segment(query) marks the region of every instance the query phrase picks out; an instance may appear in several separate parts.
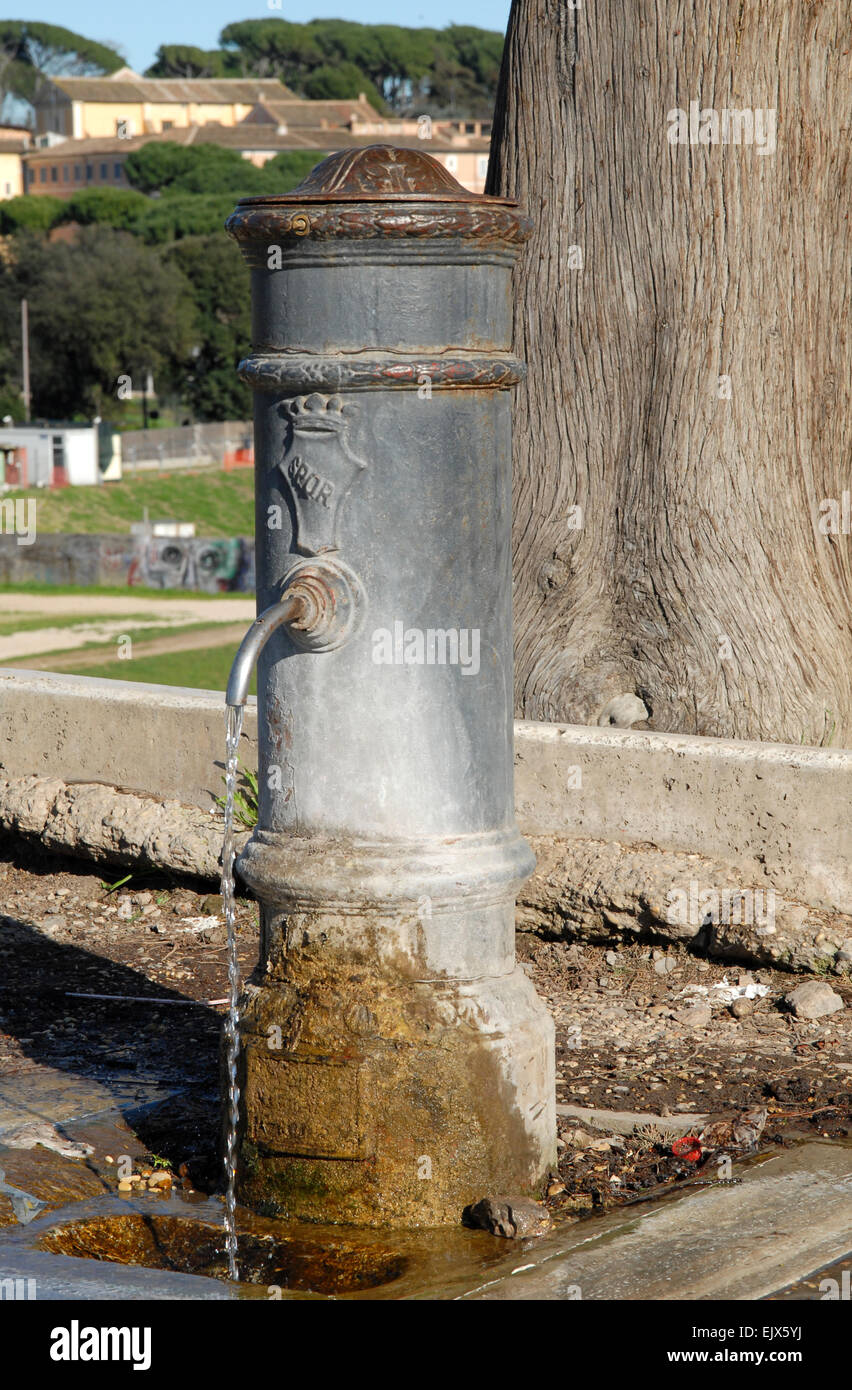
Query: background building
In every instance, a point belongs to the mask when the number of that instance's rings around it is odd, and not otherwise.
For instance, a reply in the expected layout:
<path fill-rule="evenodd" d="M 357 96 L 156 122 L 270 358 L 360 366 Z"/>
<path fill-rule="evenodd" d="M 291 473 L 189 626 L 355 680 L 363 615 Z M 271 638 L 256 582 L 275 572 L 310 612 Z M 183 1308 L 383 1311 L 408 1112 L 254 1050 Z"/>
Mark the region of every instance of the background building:
<path fill-rule="evenodd" d="M 123 164 L 130 153 L 152 140 L 167 140 L 185 144 L 212 144 L 233 149 L 258 167 L 281 151 L 312 150 L 320 157 L 342 149 L 381 143 L 427 148 L 470 192 L 483 192 L 487 173 L 490 121 L 432 121 L 428 118 L 385 120 L 362 93 L 354 100 L 310 100 L 297 98 L 278 80 L 172 80 L 143 78 L 125 68 L 105 78 L 56 78 L 46 84 L 36 103 L 37 133 L 31 147 L 10 148 L 5 173 L 0 129 L 0 199 L 22 192 L 67 197 L 92 186 L 129 187 Z"/>
<path fill-rule="evenodd" d="M 275 79 L 152 79 L 143 77 L 124 67 L 107 77 L 57 77 L 44 84 L 34 102 L 36 135 L 54 133 L 66 138 L 81 139 L 115 136 L 153 134 L 211 123 L 231 127 L 244 119 L 258 102 L 289 96 L 289 90 Z"/>

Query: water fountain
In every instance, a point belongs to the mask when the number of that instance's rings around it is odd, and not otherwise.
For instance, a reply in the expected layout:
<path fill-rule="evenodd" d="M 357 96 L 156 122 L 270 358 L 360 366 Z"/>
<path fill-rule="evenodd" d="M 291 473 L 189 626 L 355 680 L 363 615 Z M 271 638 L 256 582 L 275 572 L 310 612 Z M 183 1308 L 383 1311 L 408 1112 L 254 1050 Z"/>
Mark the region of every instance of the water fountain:
<path fill-rule="evenodd" d="M 511 388 L 524 368 L 511 354 L 511 270 L 530 225 L 513 202 L 469 194 L 425 152 L 377 146 L 326 158 L 290 196 L 243 199 L 227 224 L 252 270 L 253 352 L 239 372 L 255 390 L 256 528 L 259 615 L 235 660 L 227 695 L 229 707 L 244 705 L 254 662 L 258 666 L 259 817 L 237 870 L 261 903 L 261 960 L 242 997 L 228 1086 L 236 1122 L 237 1191 L 242 1203 L 266 1215 L 379 1226 L 432 1226 L 458 1222 L 464 1205 L 495 1191 L 533 1192 L 555 1158 L 553 1024 L 514 956 L 514 896 L 534 863 L 513 819 L 510 506 Z"/>

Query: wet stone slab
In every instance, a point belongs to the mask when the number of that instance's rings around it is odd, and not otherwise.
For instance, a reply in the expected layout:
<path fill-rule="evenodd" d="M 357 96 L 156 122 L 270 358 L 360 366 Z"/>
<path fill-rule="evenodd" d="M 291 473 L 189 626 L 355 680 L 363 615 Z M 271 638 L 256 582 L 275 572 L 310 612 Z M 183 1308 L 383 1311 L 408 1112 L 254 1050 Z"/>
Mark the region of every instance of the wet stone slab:
<path fill-rule="evenodd" d="M 240 1212 L 239 1223 L 244 1279 L 237 1287 L 225 1279 L 221 1200 L 147 1196 L 124 1200 L 110 1194 L 81 1201 L 0 1233 L 0 1279 L 32 1279 L 32 1297 L 53 1299 L 242 1298 L 260 1299 L 479 1300 L 751 1300 L 779 1296 L 821 1298 L 819 1270 L 828 1272 L 842 1290 L 852 1264 L 852 1150 L 836 1144 L 809 1143 L 777 1155 L 734 1166 L 734 1183 L 715 1183 L 598 1218 L 564 1225 L 542 1239 L 504 1240 L 476 1231 L 373 1232 L 271 1221 Z"/>
<path fill-rule="evenodd" d="M 468 1297 L 485 1300 L 639 1300 L 762 1299 L 832 1263 L 852 1267 L 852 1147 L 810 1143 L 733 1171 L 738 1180 L 732 1184 L 715 1183 L 683 1195 L 679 1200 L 650 1205 L 643 1213 L 626 1211 L 603 1233 L 583 1224 L 574 1228 L 572 1241 L 543 1241 L 531 1260 L 517 1262 L 527 1267 L 469 1292 Z"/>

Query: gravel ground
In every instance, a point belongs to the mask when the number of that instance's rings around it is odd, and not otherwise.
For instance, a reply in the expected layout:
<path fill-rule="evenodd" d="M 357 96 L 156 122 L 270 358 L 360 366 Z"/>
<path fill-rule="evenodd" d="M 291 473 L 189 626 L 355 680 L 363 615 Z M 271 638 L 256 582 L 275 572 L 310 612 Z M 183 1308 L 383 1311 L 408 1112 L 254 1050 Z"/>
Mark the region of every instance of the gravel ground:
<path fill-rule="evenodd" d="M 706 962 L 681 950 L 635 945 L 621 948 L 546 942 L 524 932 L 518 939 L 518 954 L 555 1018 L 557 1033 L 557 1105 L 639 1112 L 658 1118 L 654 1133 L 639 1130 L 625 1136 L 564 1114 L 559 1116 L 559 1168 L 549 1186 L 549 1203 L 557 1211 L 580 1214 L 637 1199 L 686 1182 L 726 1180 L 728 1159 L 817 1136 L 848 1141 L 852 1126 L 852 979 L 832 975 L 820 980 L 844 1001 L 844 1007 L 817 1021 L 799 1020 L 784 1000 L 809 977 L 770 969 L 747 970 Z M 721 984 L 768 986 L 768 993 L 743 1005 L 716 1002 Z M 678 1114 L 707 1115 L 702 1142 L 678 1144 Z"/>

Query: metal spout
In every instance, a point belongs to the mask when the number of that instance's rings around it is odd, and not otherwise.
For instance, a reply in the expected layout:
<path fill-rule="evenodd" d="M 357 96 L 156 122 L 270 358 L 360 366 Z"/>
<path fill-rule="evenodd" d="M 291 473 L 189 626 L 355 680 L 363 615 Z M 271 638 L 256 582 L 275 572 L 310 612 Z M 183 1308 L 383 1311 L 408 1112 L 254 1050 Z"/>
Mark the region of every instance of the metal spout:
<path fill-rule="evenodd" d="M 273 633 L 279 628 L 302 619 L 306 608 L 306 599 L 301 593 L 291 592 L 280 602 L 268 608 L 257 617 L 242 641 L 231 668 L 226 693 L 226 703 L 229 707 L 242 706 L 246 704 L 251 677 L 260 653 Z"/>
<path fill-rule="evenodd" d="M 280 627 L 286 627 L 295 645 L 303 651 L 315 653 L 333 651 L 347 642 L 361 629 L 366 609 L 366 596 L 359 577 L 337 557 L 325 556 L 297 562 L 288 572 L 282 599 L 259 615 L 243 639 L 231 669 L 226 694 L 226 704 L 230 707 L 245 706 L 251 675 L 260 653 L 272 634 Z"/>

